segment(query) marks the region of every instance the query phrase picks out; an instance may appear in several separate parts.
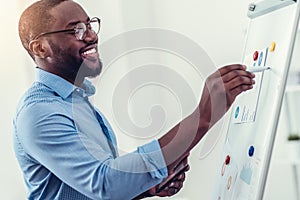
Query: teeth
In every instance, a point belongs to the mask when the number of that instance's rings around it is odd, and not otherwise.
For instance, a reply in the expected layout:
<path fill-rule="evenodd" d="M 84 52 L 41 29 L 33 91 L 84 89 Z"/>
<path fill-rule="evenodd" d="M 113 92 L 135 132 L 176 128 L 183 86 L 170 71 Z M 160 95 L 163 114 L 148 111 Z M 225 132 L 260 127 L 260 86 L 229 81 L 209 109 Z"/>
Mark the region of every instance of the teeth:
<path fill-rule="evenodd" d="M 91 49 L 82 53 L 85 55 L 92 54 L 92 53 L 96 53 L 96 49 L 94 48 L 92 49 Z"/>

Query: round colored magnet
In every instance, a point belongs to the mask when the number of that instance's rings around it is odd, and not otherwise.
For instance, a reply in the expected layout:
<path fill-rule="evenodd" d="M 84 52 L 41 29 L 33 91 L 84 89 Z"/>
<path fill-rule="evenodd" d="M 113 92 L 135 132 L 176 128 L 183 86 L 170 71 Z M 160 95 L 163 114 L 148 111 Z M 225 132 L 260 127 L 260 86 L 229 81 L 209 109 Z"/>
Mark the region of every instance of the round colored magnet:
<path fill-rule="evenodd" d="M 252 157 L 254 153 L 254 147 L 252 146 L 250 146 L 248 153 L 249 156 Z"/>
<path fill-rule="evenodd" d="M 228 165 L 230 162 L 230 157 L 231 156 L 227 155 L 225 160 L 225 164 Z"/>
<path fill-rule="evenodd" d="M 275 51 L 276 43 L 274 42 L 272 42 L 270 46 L 270 52 L 274 52 Z"/>
<path fill-rule="evenodd" d="M 258 58 L 258 54 L 259 55 L 258 51 L 255 51 L 253 55 L 253 59 L 255 62 Z"/>

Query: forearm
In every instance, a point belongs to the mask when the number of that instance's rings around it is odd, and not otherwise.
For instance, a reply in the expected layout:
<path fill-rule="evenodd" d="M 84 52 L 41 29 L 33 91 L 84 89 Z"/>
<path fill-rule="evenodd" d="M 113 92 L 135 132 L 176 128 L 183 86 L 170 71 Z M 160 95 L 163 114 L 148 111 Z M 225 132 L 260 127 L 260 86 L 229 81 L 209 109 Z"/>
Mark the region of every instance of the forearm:
<path fill-rule="evenodd" d="M 223 67 L 208 77 L 204 86 L 200 102 L 197 108 L 194 112 L 173 128 L 166 134 L 159 139 L 159 142 L 168 168 L 170 168 L 192 149 L 196 145 L 197 145 L 210 128 L 226 113 L 236 97 L 238 95 L 244 91 L 251 89 L 255 82 L 253 79 L 255 75 L 247 71 L 245 66 L 236 64 L 238 65 L 231 65 Z"/>
<path fill-rule="evenodd" d="M 205 116 L 200 116 L 200 112 L 198 107 L 194 112 L 174 127 L 166 134 L 158 140 L 160 144 L 167 166 L 172 166 L 176 164 L 180 160 L 194 147 L 195 147 L 207 132 L 209 130 L 210 126 L 209 120 L 204 117 Z"/>

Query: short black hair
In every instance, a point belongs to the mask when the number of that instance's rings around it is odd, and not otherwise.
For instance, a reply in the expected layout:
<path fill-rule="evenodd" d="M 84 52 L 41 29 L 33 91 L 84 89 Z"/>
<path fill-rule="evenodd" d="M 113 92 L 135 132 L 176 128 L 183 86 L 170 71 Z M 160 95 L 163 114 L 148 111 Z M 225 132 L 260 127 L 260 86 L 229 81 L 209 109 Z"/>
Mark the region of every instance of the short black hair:
<path fill-rule="evenodd" d="M 48 30 L 50 26 L 55 20 L 55 18 L 48 11 L 61 3 L 65 1 L 70 1 L 68 0 L 40 0 L 34 3 L 24 10 L 20 18 L 18 27 L 19 35 L 21 41 L 23 46 L 27 51 L 34 61 L 34 56 L 32 52 L 30 51 L 29 46 L 30 41 L 37 35 Z"/>

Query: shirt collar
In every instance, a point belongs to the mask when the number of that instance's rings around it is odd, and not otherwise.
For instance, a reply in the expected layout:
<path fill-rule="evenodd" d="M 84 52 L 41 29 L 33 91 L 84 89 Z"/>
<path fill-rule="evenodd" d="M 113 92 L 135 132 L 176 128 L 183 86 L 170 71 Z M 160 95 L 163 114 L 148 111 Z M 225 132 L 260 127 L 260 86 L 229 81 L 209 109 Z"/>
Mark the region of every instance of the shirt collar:
<path fill-rule="evenodd" d="M 79 91 L 80 90 L 83 96 L 90 96 L 94 94 L 95 94 L 95 88 L 90 81 L 89 81 L 85 79 L 82 88 L 77 87 L 71 83 L 64 79 L 54 74 L 41 69 L 37 67 L 36 70 L 36 80 L 41 83 L 52 89 L 54 91 L 60 96 L 64 99 L 65 99 L 72 94 L 75 90 Z"/>

